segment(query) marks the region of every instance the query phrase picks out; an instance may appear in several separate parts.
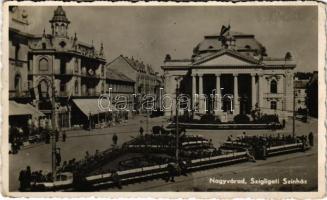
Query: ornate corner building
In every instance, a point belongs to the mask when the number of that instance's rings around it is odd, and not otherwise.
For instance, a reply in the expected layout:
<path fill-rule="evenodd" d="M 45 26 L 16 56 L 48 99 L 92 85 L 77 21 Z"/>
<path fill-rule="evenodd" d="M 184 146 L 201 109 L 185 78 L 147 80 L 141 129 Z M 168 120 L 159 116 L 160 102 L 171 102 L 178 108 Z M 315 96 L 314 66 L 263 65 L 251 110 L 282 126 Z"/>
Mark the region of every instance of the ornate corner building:
<path fill-rule="evenodd" d="M 283 118 L 292 115 L 293 107 L 293 69 L 297 66 L 290 52 L 286 52 L 282 58 L 273 58 L 268 56 L 266 49 L 261 43 L 257 41 L 254 35 L 236 32 L 230 30 L 230 26 L 227 27 L 223 26 L 220 33 L 206 36 L 193 50 L 193 55 L 188 59 L 172 59 L 169 53 L 166 57 L 162 67 L 165 75 L 165 93 L 168 94 L 176 95 L 176 91 L 177 77 L 181 77 L 179 89 L 180 94 L 187 94 L 191 99 L 192 109 L 197 114 L 211 113 L 220 116 L 223 122 L 238 114 L 250 114 L 252 110 L 258 110 L 262 113 L 269 114 L 276 114 Z M 166 110 L 166 115 L 174 115 L 175 111 L 174 102 L 171 110 Z M 210 98 L 211 95 L 220 97 L 222 98 Z M 194 94 L 199 94 L 199 96 L 194 96 Z"/>
<path fill-rule="evenodd" d="M 103 43 L 97 48 L 92 44 L 85 43 L 79 40 L 77 34 L 69 35 L 69 28 L 70 22 L 63 8 L 59 5 L 54 11 L 53 16 L 49 22 L 51 25 L 51 32 L 49 35 L 44 29 L 43 34 L 35 35 L 28 33 L 28 16 L 25 10 L 13 5 L 10 10 L 9 44 L 10 48 L 9 87 L 10 100 L 25 104 L 30 103 L 43 113 L 50 119 L 52 106 L 50 99 L 55 94 L 56 108 L 56 120 L 58 128 L 71 128 L 72 126 L 84 124 L 91 120 L 95 123 L 100 123 L 106 114 L 98 108 L 97 98 L 102 94 L 108 92 L 109 87 L 113 85 L 121 91 L 130 93 L 134 93 L 134 82 L 118 74 L 114 76 L 113 72 L 107 72 Z M 109 76 L 117 78 L 112 81 Z M 72 115 L 82 116 L 84 117 L 72 117 Z M 51 91 L 53 87 L 56 91 Z"/>

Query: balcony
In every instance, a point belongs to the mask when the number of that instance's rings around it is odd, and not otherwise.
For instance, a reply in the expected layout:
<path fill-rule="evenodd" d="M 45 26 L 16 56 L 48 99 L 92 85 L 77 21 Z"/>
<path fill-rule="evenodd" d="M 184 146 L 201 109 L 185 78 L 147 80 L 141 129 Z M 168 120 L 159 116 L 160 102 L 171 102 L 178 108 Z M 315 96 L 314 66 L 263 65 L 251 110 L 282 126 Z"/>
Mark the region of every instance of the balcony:
<path fill-rule="evenodd" d="M 30 92 L 28 91 L 22 91 L 10 90 L 9 93 L 9 98 L 27 98 L 31 97 Z"/>
<path fill-rule="evenodd" d="M 100 76 L 96 74 L 92 75 L 91 75 L 85 71 L 81 71 L 81 76 L 83 77 L 96 79 L 100 79 Z"/>
<path fill-rule="evenodd" d="M 87 91 L 83 92 L 82 90 L 81 96 L 85 97 L 89 97 L 100 96 L 101 93 L 93 91 L 91 92 L 92 91 Z"/>
<path fill-rule="evenodd" d="M 279 99 L 283 98 L 284 94 L 285 93 L 264 93 L 263 97 L 266 99 Z"/>

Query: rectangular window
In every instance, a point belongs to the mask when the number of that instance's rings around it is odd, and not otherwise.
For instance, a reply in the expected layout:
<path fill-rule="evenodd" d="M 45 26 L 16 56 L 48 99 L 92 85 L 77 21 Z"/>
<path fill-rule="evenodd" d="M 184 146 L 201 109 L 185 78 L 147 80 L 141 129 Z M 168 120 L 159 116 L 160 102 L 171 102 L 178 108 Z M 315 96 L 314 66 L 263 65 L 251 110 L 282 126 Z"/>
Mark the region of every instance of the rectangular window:
<path fill-rule="evenodd" d="M 275 101 L 271 101 L 271 108 L 272 110 L 276 110 L 277 108 L 277 102 Z"/>

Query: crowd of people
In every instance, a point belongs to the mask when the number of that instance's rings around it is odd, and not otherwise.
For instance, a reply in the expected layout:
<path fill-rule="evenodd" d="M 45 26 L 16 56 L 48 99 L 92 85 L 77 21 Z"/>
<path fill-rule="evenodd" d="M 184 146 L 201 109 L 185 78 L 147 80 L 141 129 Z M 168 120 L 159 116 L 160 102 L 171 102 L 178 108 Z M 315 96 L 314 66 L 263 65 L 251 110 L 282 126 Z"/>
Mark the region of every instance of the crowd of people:
<path fill-rule="evenodd" d="M 47 173 L 43 173 L 43 171 L 42 170 L 36 171 L 31 171 L 31 170 L 30 166 L 27 166 L 26 169 L 20 171 L 19 176 L 20 187 L 19 190 L 22 191 L 29 191 L 31 190 L 31 186 L 37 182 L 49 182 L 53 181 L 53 177 L 51 172 Z"/>
<path fill-rule="evenodd" d="M 74 158 L 68 161 L 64 161 L 60 167 L 58 168 L 58 172 L 70 172 L 74 173 L 77 172 L 80 174 L 86 174 L 96 170 L 96 169 L 101 168 L 101 166 L 109 160 L 111 160 L 115 158 L 120 155 L 120 153 L 119 149 L 108 149 L 108 150 L 101 152 L 97 149 L 94 154 L 91 155 L 87 150 L 85 154 L 84 158 L 78 161 Z"/>
<path fill-rule="evenodd" d="M 243 144 L 247 144 L 251 146 L 265 145 L 268 149 L 270 147 L 284 145 L 299 142 L 313 146 L 313 134 L 311 131 L 308 135 L 304 135 L 293 137 L 292 135 L 288 134 L 286 135 L 277 133 L 277 136 L 276 134 L 267 136 L 260 136 L 256 135 L 252 136 L 247 136 L 245 131 L 242 135 L 235 138 L 234 139 L 232 135 L 228 136 L 227 141 L 231 141 L 236 142 Z"/>
<path fill-rule="evenodd" d="M 52 126 L 51 128 L 51 123 L 49 119 L 45 117 L 41 117 L 39 121 L 35 120 L 29 119 L 26 126 L 21 126 L 21 127 L 13 125 L 9 126 L 9 141 L 11 149 L 8 153 L 14 154 L 18 153 L 18 152 L 26 142 L 28 144 L 46 142 L 44 143 L 49 144 L 51 139 L 51 135 L 53 134 L 57 143 L 58 141 L 60 136 L 62 137 L 62 141 L 65 142 L 67 137 L 65 131 L 59 132 L 60 131 L 56 131 L 53 133 L 51 132 Z"/>

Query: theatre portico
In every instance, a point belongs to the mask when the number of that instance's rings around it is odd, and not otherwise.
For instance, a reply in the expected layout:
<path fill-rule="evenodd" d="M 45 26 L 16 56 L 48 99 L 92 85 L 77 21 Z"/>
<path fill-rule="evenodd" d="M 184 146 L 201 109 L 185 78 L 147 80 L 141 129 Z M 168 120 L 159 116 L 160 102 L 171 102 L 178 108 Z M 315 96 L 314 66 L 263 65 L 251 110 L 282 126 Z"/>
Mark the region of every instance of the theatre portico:
<path fill-rule="evenodd" d="M 297 66 L 290 52 L 286 52 L 281 58 L 274 58 L 268 57 L 265 47 L 255 39 L 254 35 L 235 32 L 230 31 L 230 27 L 223 27 L 220 34 L 205 36 L 203 41 L 194 48 L 192 57 L 189 59 L 172 59 L 170 55 L 167 55 L 163 67 L 165 78 L 165 93 L 176 97 L 176 91 L 177 81 L 179 81 L 179 94 L 184 94 L 190 96 L 192 108 L 188 111 L 194 112 L 195 115 L 202 115 L 206 113 L 210 113 L 219 116 L 223 120 L 228 116 L 234 116 L 238 114 L 250 114 L 252 110 L 256 110 L 263 114 L 277 114 L 281 118 L 286 118 L 292 115 L 293 103 L 293 69 Z M 175 115 L 175 101 L 171 110 L 166 110 L 166 115 Z M 183 114 L 183 109 L 179 111 Z"/>

